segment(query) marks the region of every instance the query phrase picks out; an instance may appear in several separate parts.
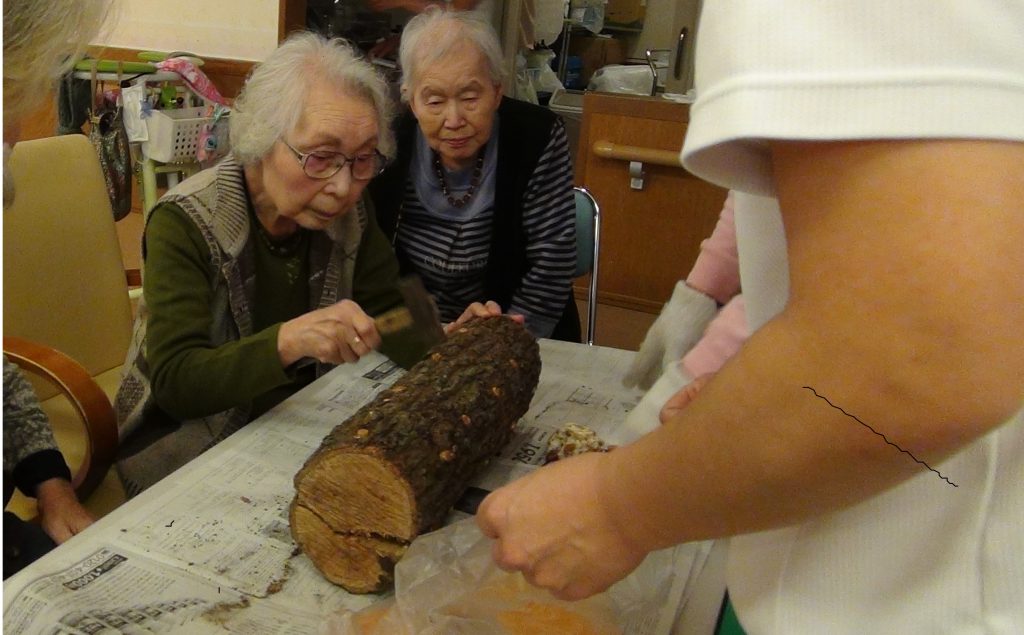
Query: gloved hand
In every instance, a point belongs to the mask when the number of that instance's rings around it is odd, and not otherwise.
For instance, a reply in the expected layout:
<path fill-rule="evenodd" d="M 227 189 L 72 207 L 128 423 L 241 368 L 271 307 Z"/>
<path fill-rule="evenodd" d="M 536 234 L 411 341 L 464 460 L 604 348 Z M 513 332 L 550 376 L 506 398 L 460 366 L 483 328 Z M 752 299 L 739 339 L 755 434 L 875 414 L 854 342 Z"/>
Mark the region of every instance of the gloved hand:
<path fill-rule="evenodd" d="M 686 386 L 691 383 L 692 379 L 682 367 L 681 361 L 677 360 L 664 366 L 662 374 L 653 385 L 643 396 L 636 406 L 628 413 L 624 422 L 616 431 L 616 441 L 620 444 L 630 443 L 652 431 L 661 424 L 660 414 L 665 404 L 674 396 Z"/>
<path fill-rule="evenodd" d="M 659 316 L 649 329 L 633 362 L 623 379 L 625 387 L 637 387 L 648 390 L 660 376 L 666 364 L 678 361 L 702 336 L 707 325 L 717 312 L 717 305 L 714 299 L 686 285 L 683 280 L 676 284 L 672 295 L 663 308 Z"/>

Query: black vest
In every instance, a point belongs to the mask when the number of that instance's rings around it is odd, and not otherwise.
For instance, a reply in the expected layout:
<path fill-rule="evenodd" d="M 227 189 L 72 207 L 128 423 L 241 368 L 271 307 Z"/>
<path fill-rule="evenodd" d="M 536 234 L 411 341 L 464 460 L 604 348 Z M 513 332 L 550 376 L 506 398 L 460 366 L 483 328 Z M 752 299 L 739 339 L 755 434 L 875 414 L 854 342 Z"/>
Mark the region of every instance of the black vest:
<path fill-rule="evenodd" d="M 545 108 L 506 97 L 502 99 L 498 112 L 500 124 L 497 130 L 499 145 L 496 174 L 494 210 L 490 253 L 485 275 L 485 300 L 495 300 L 507 311 L 515 291 L 527 270 L 526 239 L 522 221 L 522 203 L 528 183 L 549 140 L 558 115 Z M 373 200 L 378 223 L 389 239 L 393 242 L 398 218 L 405 192 L 418 124 L 411 110 L 406 109 L 396 120 L 397 157 L 394 162 L 368 186 Z M 551 338 L 577 342 L 581 341 L 580 319 L 571 290 L 564 310 Z M 402 274 L 411 273 L 412 267 L 400 253 L 399 260 Z"/>

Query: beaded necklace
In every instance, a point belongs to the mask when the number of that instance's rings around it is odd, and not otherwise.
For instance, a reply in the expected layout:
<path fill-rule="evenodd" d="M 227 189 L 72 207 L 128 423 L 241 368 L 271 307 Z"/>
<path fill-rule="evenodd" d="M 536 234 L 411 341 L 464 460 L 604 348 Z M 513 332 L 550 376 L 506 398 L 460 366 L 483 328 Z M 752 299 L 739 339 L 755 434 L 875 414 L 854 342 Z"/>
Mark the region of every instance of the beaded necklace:
<path fill-rule="evenodd" d="M 450 205 L 456 208 L 462 208 L 471 200 L 476 191 L 481 179 L 485 153 L 485 147 L 480 148 L 473 170 L 468 190 L 461 198 L 454 198 L 450 193 L 449 189 L 439 155 L 436 151 L 432 152 L 433 162 L 433 166 L 439 180 L 442 192 Z"/>

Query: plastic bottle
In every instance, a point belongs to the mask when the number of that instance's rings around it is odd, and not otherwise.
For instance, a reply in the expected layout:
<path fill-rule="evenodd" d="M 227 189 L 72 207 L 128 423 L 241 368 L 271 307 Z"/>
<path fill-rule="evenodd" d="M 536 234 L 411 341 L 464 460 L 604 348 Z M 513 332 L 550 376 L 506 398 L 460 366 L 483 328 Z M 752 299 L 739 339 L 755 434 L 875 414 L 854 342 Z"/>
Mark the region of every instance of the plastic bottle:
<path fill-rule="evenodd" d="M 564 83 L 566 88 L 571 89 L 581 89 L 585 88 L 582 77 L 583 69 L 582 59 L 578 56 L 569 56 L 566 61 L 566 65 Z"/>

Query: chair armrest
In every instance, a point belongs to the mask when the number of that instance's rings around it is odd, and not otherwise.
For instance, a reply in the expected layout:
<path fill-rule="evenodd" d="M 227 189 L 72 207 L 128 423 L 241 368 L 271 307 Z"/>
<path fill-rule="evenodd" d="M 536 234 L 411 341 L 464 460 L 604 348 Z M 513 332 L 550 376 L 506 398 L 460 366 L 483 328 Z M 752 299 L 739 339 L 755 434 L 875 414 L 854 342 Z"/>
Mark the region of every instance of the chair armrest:
<path fill-rule="evenodd" d="M 50 347 L 21 338 L 4 336 L 3 341 L 3 352 L 10 360 L 21 368 L 45 379 L 57 387 L 71 403 L 85 425 L 88 438 L 87 450 L 83 463 L 75 474 L 72 483 L 79 500 L 85 500 L 104 479 L 115 459 L 118 445 L 118 436 L 115 413 L 106 394 L 80 364 L 66 355 Z"/>

